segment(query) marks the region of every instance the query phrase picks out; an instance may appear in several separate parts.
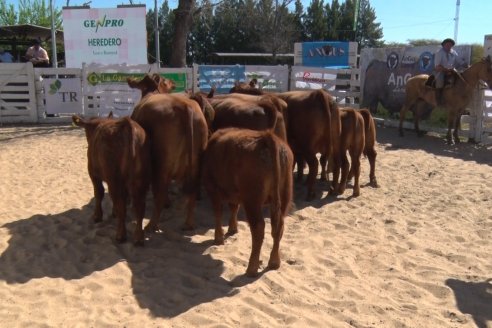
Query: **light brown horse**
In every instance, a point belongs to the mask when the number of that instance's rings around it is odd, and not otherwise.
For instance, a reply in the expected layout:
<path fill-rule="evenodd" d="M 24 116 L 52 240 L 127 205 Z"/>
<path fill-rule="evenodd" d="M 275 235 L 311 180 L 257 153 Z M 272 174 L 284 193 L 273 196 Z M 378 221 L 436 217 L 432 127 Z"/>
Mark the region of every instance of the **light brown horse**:
<path fill-rule="evenodd" d="M 480 81 L 486 82 L 491 89 L 492 87 L 492 67 L 491 56 L 487 57 L 478 62 L 473 64 L 468 68 L 462 72 L 460 77 L 457 77 L 454 85 L 443 90 L 442 98 L 443 103 L 442 106 L 447 112 L 448 129 L 446 139 L 449 144 L 460 142 L 458 135 L 461 116 L 472 98 L 474 90 Z M 435 106 L 435 90 L 425 85 L 429 75 L 421 74 L 410 78 L 406 84 L 406 92 L 405 101 L 400 113 L 399 134 L 403 137 L 403 123 L 407 111 L 414 108 L 414 123 L 415 129 L 418 135 L 422 135 L 419 129 L 419 121 L 422 113 L 422 109 L 428 104 Z M 451 129 L 455 129 L 452 134 L 453 140 L 451 136 Z"/>

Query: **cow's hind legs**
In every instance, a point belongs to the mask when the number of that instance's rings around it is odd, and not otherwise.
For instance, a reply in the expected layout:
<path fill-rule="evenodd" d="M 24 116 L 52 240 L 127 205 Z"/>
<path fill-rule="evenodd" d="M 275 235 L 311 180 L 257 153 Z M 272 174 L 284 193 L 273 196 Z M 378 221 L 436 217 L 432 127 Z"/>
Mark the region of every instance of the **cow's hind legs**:
<path fill-rule="evenodd" d="M 276 219 L 274 217 L 273 211 L 272 209 L 271 220 L 271 233 L 273 240 L 273 246 L 271 251 L 270 258 L 268 264 L 268 270 L 274 270 L 279 268 L 281 263 L 280 259 L 279 248 L 280 242 L 282 238 L 284 229 L 284 217 L 280 215 L 280 218 Z"/>
<path fill-rule="evenodd" d="M 238 224 L 237 217 L 239 210 L 239 204 L 229 203 L 230 213 L 230 217 L 228 230 L 227 234 L 232 235 L 236 234 L 238 231 Z"/>
<path fill-rule="evenodd" d="M 250 277 L 254 277 L 258 275 L 258 271 L 260 263 L 260 253 L 264 238 L 265 224 L 260 206 L 249 206 L 245 203 L 245 211 L 249 222 L 252 239 L 252 248 L 247 269 L 246 272 L 246 276 Z"/>
<path fill-rule="evenodd" d="M 94 212 L 92 216 L 93 223 L 97 223 L 102 221 L 103 214 L 102 207 L 102 203 L 104 196 L 104 188 L 101 180 L 95 178 L 91 176 L 94 191 L 95 203 L 95 207 Z M 114 213 L 114 209 L 113 207 L 113 211 Z"/>

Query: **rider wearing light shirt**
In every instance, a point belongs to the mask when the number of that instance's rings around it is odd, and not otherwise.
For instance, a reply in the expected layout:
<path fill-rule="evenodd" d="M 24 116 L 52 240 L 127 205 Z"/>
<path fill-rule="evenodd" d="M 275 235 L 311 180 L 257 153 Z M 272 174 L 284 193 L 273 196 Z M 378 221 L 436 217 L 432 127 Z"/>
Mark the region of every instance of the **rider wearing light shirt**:
<path fill-rule="evenodd" d="M 457 64 L 458 54 L 452 47 L 455 45 L 455 40 L 448 38 L 443 40 L 441 44 L 442 47 L 436 53 L 434 58 L 435 70 L 436 89 L 437 95 L 437 100 L 438 104 L 442 104 L 442 92 L 444 85 L 446 75 L 452 72 Z"/>

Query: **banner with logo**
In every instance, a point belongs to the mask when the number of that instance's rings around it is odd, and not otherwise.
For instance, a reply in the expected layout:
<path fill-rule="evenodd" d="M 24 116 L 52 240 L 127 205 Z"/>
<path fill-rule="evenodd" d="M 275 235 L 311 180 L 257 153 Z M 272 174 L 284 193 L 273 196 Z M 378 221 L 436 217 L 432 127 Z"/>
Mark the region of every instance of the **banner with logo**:
<path fill-rule="evenodd" d="M 256 78 L 258 86 L 257 87 L 265 91 L 272 92 L 283 92 L 288 91 L 289 75 L 289 67 L 286 65 L 266 66 L 246 65 L 245 69 L 246 83 Z"/>
<path fill-rule="evenodd" d="M 86 106 L 93 115 L 105 116 L 111 112 L 117 117 L 126 116 L 131 114 L 135 106 L 141 99 L 141 91 L 138 89 L 133 89 L 128 86 L 127 77 L 141 79 L 148 71 L 148 65 L 135 66 L 126 70 L 122 67 L 117 65 L 107 66 L 89 65 L 83 71 L 84 87 L 84 91 L 87 96 L 86 102 Z M 159 73 L 160 76 L 174 81 L 176 85 L 174 92 L 185 92 L 187 84 L 187 74 L 184 70 L 183 72 L 173 72 Z"/>
<path fill-rule="evenodd" d="M 420 74 L 432 74 L 434 67 L 434 55 L 439 49 L 441 45 L 430 45 L 428 46 L 393 48 L 366 48 L 362 49 L 360 57 L 362 95 L 362 107 L 371 108 L 374 112 L 380 104 L 391 113 L 400 111 L 404 101 L 406 83 L 410 77 Z M 457 69 L 462 70 L 470 64 L 471 54 L 471 46 L 468 45 L 458 46 L 453 47 L 459 55 Z"/>
<path fill-rule="evenodd" d="M 198 68 L 198 85 L 199 89 L 203 92 L 209 92 L 212 86 L 216 86 L 216 93 L 229 93 L 230 89 L 234 86 L 236 82 L 245 82 L 245 66 L 243 65 L 223 66 L 225 65 L 200 65 Z"/>
<path fill-rule="evenodd" d="M 47 78 L 42 81 L 45 94 L 46 106 L 46 114 L 78 114 L 82 113 L 82 91 L 80 78 L 52 79 Z"/>
<path fill-rule="evenodd" d="M 146 6 L 139 7 L 82 9 L 68 8 L 63 8 L 63 14 L 64 42 L 66 67 L 81 68 L 83 63 L 114 64 L 125 64 L 130 65 L 147 64 Z"/>
<path fill-rule="evenodd" d="M 357 52 L 358 46 L 356 42 L 323 41 L 321 42 L 312 42 L 294 43 L 294 64 L 301 66 L 327 68 L 339 69 L 355 67 L 357 63 Z"/>

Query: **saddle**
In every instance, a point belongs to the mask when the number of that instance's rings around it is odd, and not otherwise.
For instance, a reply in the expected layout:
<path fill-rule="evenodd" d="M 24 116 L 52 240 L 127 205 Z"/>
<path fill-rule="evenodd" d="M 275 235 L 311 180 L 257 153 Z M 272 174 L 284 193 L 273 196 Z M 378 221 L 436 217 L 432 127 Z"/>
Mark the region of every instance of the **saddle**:
<path fill-rule="evenodd" d="M 459 72 L 454 69 L 453 70 L 452 72 L 446 73 L 444 83 L 444 88 L 448 88 L 454 86 L 454 85 L 456 81 L 458 77 L 459 79 Z M 430 74 L 425 84 L 425 86 L 435 89 L 435 74 Z"/>

